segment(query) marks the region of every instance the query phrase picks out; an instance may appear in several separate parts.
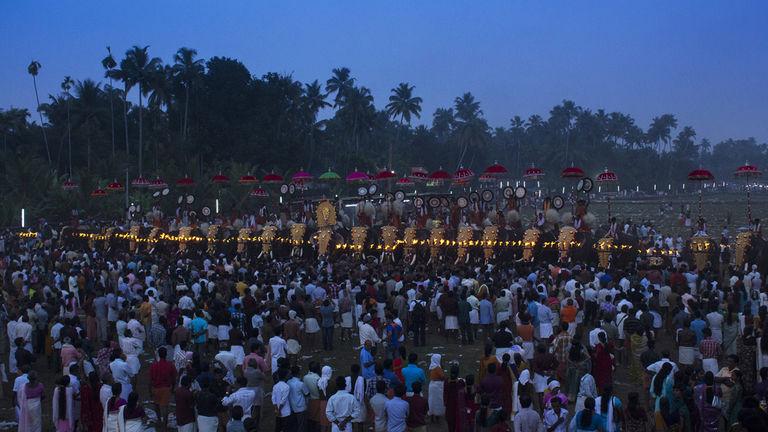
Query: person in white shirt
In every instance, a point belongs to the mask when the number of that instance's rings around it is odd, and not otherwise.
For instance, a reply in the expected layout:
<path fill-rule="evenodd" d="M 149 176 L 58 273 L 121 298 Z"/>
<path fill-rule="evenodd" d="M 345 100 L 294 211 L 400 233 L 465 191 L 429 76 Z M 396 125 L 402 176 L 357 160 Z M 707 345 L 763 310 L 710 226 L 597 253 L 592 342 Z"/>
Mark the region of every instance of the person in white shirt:
<path fill-rule="evenodd" d="M 250 417 L 257 393 L 254 390 L 247 387 L 247 381 L 245 377 L 238 377 L 237 382 L 237 390 L 222 399 L 222 405 L 229 407 L 238 406 L 243 407 L 244 419 Z"/>
<path fill-rule="evenodd" d="M 278 372 L 278 359 L 287 357 L 287 352 L 286 350 L 287 344 L 286 340 L 282 338 L 282 327 L 278 327 L 275 331 L 275 335 L 271 338 L 270 338 L 268 343 L 269 347 L 269 356 L 271 360 L 271 369 L 273 373 Z"/>
<path fill-rule="evenodd" d="M 272 389 L 272 394 L 271 398 L 276 412 L 276 426 L 275 430 L 281 430 L 286 431 L 293 430 L 290 423 L 291 419 L 291 409 L 289 397 L 290 392 L 290 388 L 286 381 L 288 374 L 288 370 L 282 369 L 277 372 L 277 380 Z"/>
<path fill-rule="evenodd" d="M 387 432 L 387 421 L 385 409 L 385 405 L 388 400 L 386 393 L 387 385 L 385 381 L 376 381 L 376 394 L 372 397 L 369 402 L 374 413 L 374 432 Z"/>
<path fill-rule="evenodd" d="M 358 323 L 359 337 L 360 343 L 362 347 L 368 339 L 374 346 L 382 340 L 378 335 L 373 327 L 369 323 L 371 319 L 370 314 L 366 314 L 361 322 Z"/>
<path fill-rule="evenodd" d="M 135 313 L 131 311 L 130 315 L 130 319 L 127 324 L 126 328 L 131 331 L 133 337 L 139 340 L 143 343 L 146 339 L 146 331 L 142 323 L 138 321 L 135 317 Z"/>
<path fill-rule="evenodd" d="M 546 431 L 557 432 L 566 432 L 568 424 L 568 411 L 562 407 L 562 403 L 559 397 L 553 397 L 550 401 L 551 407 L 545 410 L 543 420 L 544 427 Z"/>
<path fill-rule="evenodd" d="M 231 351 L 224 349 L 224 344 L 222 344 L 222 348 L 220 352 L 213 359 L 224 367 L 227 372 L 225 378 L 225 380 L 231 384 L 235 383 L 234 372 L 237 365 L 237 358 Z"/>
<path fill-rule="evenodd" d="M 122 352 L 119 357 L 117 353 L 112 353 L 112 361 L 109 365 L 114 382 L 122 384 L 122 388 L 120 397 L 126 400 L 133 389 L 131 382 L 134 375 L 131 368 L 128 364 L 122 357 Z"/>
<path fill-rule="evenodd" d="M 352 432 L 352 420 L 358 417 L 360 409 L 357 399 L 345 389 L 346 382 L 344 377 L 337 377 L 336 382 L 337 392 L 328 399 L 325 414 L 327 419 L 332 425 L 332 432 Z"/>

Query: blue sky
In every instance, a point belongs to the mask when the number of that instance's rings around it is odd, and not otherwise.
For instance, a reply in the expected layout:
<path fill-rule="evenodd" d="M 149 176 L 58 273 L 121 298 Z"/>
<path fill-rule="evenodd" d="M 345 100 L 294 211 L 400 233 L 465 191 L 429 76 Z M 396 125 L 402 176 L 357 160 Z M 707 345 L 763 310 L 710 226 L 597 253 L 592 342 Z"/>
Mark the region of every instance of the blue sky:
<path fill-rule="evenodd" d="M 453 98 L 468 90 L 475 94 L 492 126 L 507 126 L 512 115 L 548 114 L 549 108 L 567 98 L 584 107 L 630 113 L 644 129 L 653 116 L 668 112 L 677 115 L 680 126 L 690 125 L 710 140 L 751 137 L 768 142 L 768 2 L 762 1 L 504 1 L 227 1 L 175 1 L 5 0 L 0 3 L 0 107 L 34 107 L 34 92 L 26 67 L 32 58 L 43 63 L 38 82 L 42 96 L 58 91 L 63 76 L 102 78 L 100 61 L 108 44 L 119 55 L 133 44 L 150 45 L 151 53 L 169 62 L 177 47 L 196 47 L 201 57 L 228 56 L 241 60 L 255 76 L 270 71 L 293 74 L 298 81 L 325 80 L 333 67 L 348 66 L 359 83 L 372 89 L 378 107 L 383 107 L 390 89 L 402 81 L 411 83 L 424 100 L 422 122 L 429 123 L 434 109 L 452 105 Z"/>

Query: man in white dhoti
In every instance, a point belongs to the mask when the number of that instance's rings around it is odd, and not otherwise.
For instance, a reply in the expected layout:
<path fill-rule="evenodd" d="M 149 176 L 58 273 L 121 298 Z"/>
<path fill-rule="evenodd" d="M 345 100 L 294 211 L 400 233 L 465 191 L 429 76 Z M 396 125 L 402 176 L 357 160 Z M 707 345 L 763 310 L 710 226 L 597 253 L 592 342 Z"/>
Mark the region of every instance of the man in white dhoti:
<path fill-rule="evenodd" d="M 132 379 L 134 375 L 133 370 L 125 360 L 125 355 L 120 352 L 112 353 L 111 359 L 113 359 L 109 365 L 114 382 L 120 383 L 122 387 L 120 395 L 122 399 L 127 400 L 128 396 L 131 392 L 133 388 L 132 385 Z"/>

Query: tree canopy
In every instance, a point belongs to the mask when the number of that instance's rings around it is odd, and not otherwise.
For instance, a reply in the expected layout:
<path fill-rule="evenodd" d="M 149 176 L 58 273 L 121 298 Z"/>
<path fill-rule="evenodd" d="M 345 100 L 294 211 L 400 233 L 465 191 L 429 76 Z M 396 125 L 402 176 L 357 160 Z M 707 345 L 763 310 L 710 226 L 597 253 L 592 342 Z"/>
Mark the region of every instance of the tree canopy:
<path fill-rule="evenodd" d="M 748 160 L 756 163 L 765 157 L 768 147 L 752 138 L 733 138 L 714 144 L 697 135 L 693 126 L 679 125 L 674 113 L 658 114 L 645 129 L 628 114 L 580 106 L 566 99 L 551 109 L 547 118 L 536 114 L 510 113 L 509 124 L 490 126 L 484 116 L 481 102 L 469 91 L 456 97 L 452 106 L 435 109 L 430 118 L 423 112 L 417 84 L 395 80 L 388 100 L 378 102 L 348 67 L 333 68 L 329 78 L 303 83 L 286 74 L 270 73 L 255 77 L 240 60 L 225 57 L 199 58 L 194 48 L 181 47 L 168 63 L 152 55 L 151 46 L 134 46 L 118 59 L 110 51 L 99 61 L 105 70 L 105 79 L 66 77 L 60 89 L 38 89 L 43 93 L 39 121 L 27 111 L 14 108 L 0 109 L 2 152 L 0 183 L 8 206 L 0 212 L 2 223 L 12 224 L 21 205 L 31 209 L 32 217 L 65 217 L 71 207 L 87 208 L 89 191 L 114 179 L 124 181 L 126 169 L 131 179 L 141 173 L 149 179 L 159 176 L 170 183 L 187 174 L 204 182 L 219 170 L 233 176 L 248 172 L 258 175 L 273 171 L 285 174 L 303 169 L 319 174 L 330 168 L 342 174 L 355 169 L 373 171 L 390 167 L 401 174 L 412 166 L 454 170 L 463 165 L 478 172 L 495 161 L 505 164 L 518 179 L 523 168 L 533 163 L 547 171 L 546 180 L 556 184 L 561 169 L 574 163 L 592 175 L 607 167 L 618 173 L 622 186 L 650 190 L 653 184 L 683 183 L 687 172 L 701 164 L 713 171 L 718 178 L 729 179 L 734 169 Z M 62 193 L 60 185 L 67 177 L 71 133 L 72 178 L 82 186 L 77 193 Z M 31 75 L 37 92 L 37 75 L 46 73 L 43 65 L 34 60 L 26 72 Z"/>

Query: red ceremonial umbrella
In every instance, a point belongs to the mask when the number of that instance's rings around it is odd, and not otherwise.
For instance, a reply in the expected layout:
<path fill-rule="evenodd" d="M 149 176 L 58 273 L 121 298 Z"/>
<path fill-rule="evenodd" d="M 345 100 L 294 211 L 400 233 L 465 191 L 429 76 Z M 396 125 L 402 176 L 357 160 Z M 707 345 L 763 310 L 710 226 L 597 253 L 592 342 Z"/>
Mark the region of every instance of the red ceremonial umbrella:
<path fill-rule="evenodd" d="M 714 175 L 707 169 L 700 168 L 692 171 L 688 174 L 688 180 L 701 183 L 714 180 Z M 702 189 L 700 186 L 699 190 L 698 211 L 699 217 L 701 217 L 702 209 Z"/>
<path fill-rule="evenodd" d="M 455 184 L 462 185 L 467 183 L 471 181 L 475 174 L 471 169 L 461 167 L 455 172 L 453 176 L 453 180 Z"/>
<path fill-rule="evenodd" d="M 596 182 L 602 184 L 618 182 L 618 177 L 614 172 L 610 171 L 606 168 L 605 170 L 596 176 Z M 610 197 L 606 197 L 608 209 L 608 219 L 611 220 L 611 202 Z"/>
<path fill-rule="evenodd" d="M 396 174 L 394 171 L 388 170 L 383 170 L 379 172 L 374 176 L 374 180 L 380 181 L 383 180 L 390 180 L 396 178 Z"/>
<path fill-rule="evenodd" d="M 224 184 L 229 183 L 230 180 L 228 176 L 224 175 L 220 172 L 218 174 L 214 175 L 211 179 L 211 181 L 215 184 Z"/>
<path fill-rule="evenodd" d="M 580 168 L 572 165 L 572 166 L 565 168 L 561 173 L 561 178 L 579 179 L 584 177 L 585 175 L 584 171 Z"/>
<path fill-rule="evenodd" d="M 238 183 L 244 185 L 248 185 L 258 183 L 258 181 L 257 177 L 253 176 L 253 175 L 249 173 L 245 175 L 244 175 L 239 178 Z"/>
<path fill-rule="evenodd" d="M 267 197 L 269 196 L 267 192 L 262 188 L 255 188 L 250 192 L 250 196 L 252 197 L 256 197 L 260 198 Z"/>
<path fill-rule="evenodd" d="M 140 176 L 132 180 L 131 185 L 136 188 L 144 188 L 149 186 L 149 180 L 143 177 L 144 176 Z"/>
<path fill-rule="evenodd" d="M 410 179 L 407 177 L 403 177 L 399 179 L 398 179 L 396 183 L 397 185 L 404 186 L 409 186 L 414 184 L 414 182 Z"/>
<path fill-rule="evenodd" d="M 479 181 L 485 183 L 492 183 L 496 182 L 497 178 L 494 176 L 490 174 L 482 173 L 478 178 Z"/>
<path fill-rule="evenodd" d="M 282 183 L 285 180 L 282 176 L 277 174 L 273 172 L 271 172 L 263 177 L 262 182 L 266 184 Z"/>
<path fill-rule="evenodd" d="M 419 167 L 411 167 L 411 172 L 408 177 L 414 182 L 426 182 L 429 177 L 429 173 L 425 168 Z"/>
<path fill-rule="evenodd" d="M 116 192 L 124 190 L 124 186 L 119 182 L 117 180 L 113 180 L 115 181 L 109 183 L 106 188 L 108 191 L 112 192 Z"/>
<path fill-rule="evenodd" d="M 739 167 L 734 173 L 734 177 L 745 179 L 747 196 L 747 216 L 750 223 L 752 222 L 751 205 L 750 182 L 753 179 L 758 177 L 762 175 L 762 172 L 755 166 L 748 163 Z"/>
<path fill-rule="evenodd" d="M 107 191 L 103 190 L 105 189 L 98 188 L 91 192 L 90 196 L 94 198 L 103 198 L 107 196 Z"/>
<path fill-rule="evenodd" d="M 545 175 L 543 169 L 537 167 L 532 164 L 531 167 L 527 168 L 524 172 L 522 177 L 526 179 L 537 180 Z"/>
<path fill-rule="evenodd" d="M 70 179 L 66 179 L 62 184 L 62 189 L 66 191 L 69 191 L 77 189 L 79 187 L 78 184 Z"/>
<path fill-rule="evenodd" d="M 150 181 L 149 188 L 157 190 L 164 189 L 168 187 L 168 184 L 158 176 L 154 180 Z"/>
<path fill-rule="evenodd" d="M 502 165 L 497 162 L 493 163 L 495 164 L 489 166 L 484 170 L 483 175 L 496 176 L 503 176 L 508 174 L 508 170 Z"/>
<path fill-rule="evenodd" d="M 193 179 L 187 176 L 184 177 L 176 181 L 176 186 L 179 187 L 189 187 L 194 186 L 195 183 Z"/>

